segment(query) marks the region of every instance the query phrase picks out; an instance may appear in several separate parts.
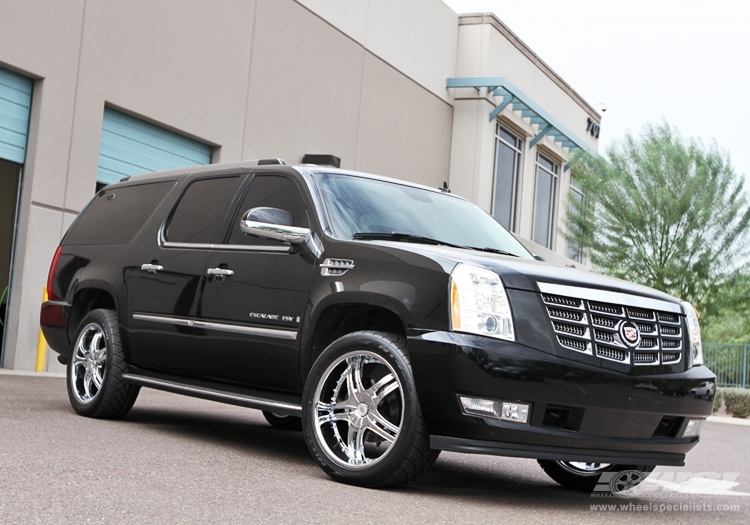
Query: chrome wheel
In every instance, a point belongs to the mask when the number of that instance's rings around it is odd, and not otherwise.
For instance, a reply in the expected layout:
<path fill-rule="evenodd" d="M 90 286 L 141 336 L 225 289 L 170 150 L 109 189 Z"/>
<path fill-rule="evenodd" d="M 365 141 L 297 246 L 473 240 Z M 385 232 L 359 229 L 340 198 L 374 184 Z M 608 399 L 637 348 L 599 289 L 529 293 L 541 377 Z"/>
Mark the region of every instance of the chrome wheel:
<path fill-rule="evenodd" d="M 583 475 L 591 474 L 591 475 L 600 473 L 607 470 L 610 466 L 610 464 L 602 463 L 569 462 L 564 461 L 559 461 L 558 463 L 562 468 L 567 470 L 574 474 Z"/>
<path fill-rule="evenodd" d="M 580 462 L 545 460 L 537 460 L 544 471 L 554 480 L 565 487 L 577 490 L 590 492 L 608 488 L 612 494 L 617 495 L 636 486 L 648 476 L 654 469 L 654 465 L 624 465 L 590 462 Z"/>
<path fill-rule="evenodd" d="M 388 455 L 399 436 L 404 414 L 404 398 L 402 385 L 393 367 L 379 355 L 369 351 L 360 350 L 347 353 L 334 360 L 323 373 L 314 394 L 315 405 L 314 430 L 323 453 L 336 464 L 353 470 L 367 468 L 381 461 Z"/>
<path fill-rule="evenodd" d="M 366 487 L 390 487 L 404 484 L 414 479 L 437 458 L 439 452 L 430 449 L 430 437 L 420 409 L 405 337 L 401 335 L 375 331 L 360 331 L 344 335 L 332 342 L 315 361 L 308 375 L 303 395 L 302 423 L 304 436 L 311 453 L 323 470 L 335 480 Z"/>
<path fill-rule="evenodd" d="M 89 323 L 80 332 L 74 348 L 73 361 L 71 365 L 70 383 L 71 389 L 77 400 L 83 404 L 91 403 L 101 390 L 106 371 L 107 349 L 107 338 L 102 328 L 97 323 Z"/>
<path fill-rule="evenodd" d="M 72 406 L 78 414 L 89 417 L 104 418 L 121 418 L 128 412 L 136 400 L 140 387 L 127 383 L 123 377 L 128 367 L 120 341 L 118 316 L 115 311 L 104 309 L 95 309 L 86 314 L 80 323 L 67 365 L 67 386 L 68 396 Z"/>

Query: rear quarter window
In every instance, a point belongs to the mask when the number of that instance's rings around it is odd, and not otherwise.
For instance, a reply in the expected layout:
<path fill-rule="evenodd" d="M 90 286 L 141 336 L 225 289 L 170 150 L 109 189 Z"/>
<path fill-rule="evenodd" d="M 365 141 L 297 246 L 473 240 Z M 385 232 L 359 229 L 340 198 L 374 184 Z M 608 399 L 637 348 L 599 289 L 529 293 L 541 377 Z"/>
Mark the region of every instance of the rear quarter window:
<path fill-rule="evenodd" d="M 62 244 L 125 244 L 131 242 L 155 209 L 175 185 L 174 181 L 102 189 L 78 216 L 64 239 Z"/>

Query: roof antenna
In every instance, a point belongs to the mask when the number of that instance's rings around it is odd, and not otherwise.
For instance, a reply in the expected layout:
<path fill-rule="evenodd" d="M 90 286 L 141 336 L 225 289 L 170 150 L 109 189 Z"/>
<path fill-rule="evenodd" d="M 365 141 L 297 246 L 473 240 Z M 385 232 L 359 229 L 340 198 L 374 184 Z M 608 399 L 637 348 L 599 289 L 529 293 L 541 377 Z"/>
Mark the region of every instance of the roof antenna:
<path fill-rule="evenodd" d="M 442 188 L 440 188 L 440 190 L 447 193 L 451 193 L 451 191 L 448 185 L 448 182 L 444 180 Z"/>

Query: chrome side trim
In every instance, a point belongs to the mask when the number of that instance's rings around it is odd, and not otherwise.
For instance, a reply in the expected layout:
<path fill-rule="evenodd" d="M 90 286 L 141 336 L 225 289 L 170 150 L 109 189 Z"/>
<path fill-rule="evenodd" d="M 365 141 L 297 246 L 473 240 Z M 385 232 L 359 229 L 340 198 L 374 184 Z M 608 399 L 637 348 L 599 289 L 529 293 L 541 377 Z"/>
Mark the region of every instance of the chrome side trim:
<path fill-rule="evenodd" d="M 275 401 L 237 393 L 231 393 L 159 379 L 144 376 L 125 372 L 122 376 L 126 381 L 147 387 L 170 391 L 174 393 L 186 394 L 191 396 L 261 409 L 280 409 L 295 412 L 301 414 L 302 406 L 279 401 Z"/>
<path fill-rule="evenodd" d="M 297 336 L 297 332 L 292 330 L 277 329 L 254 327 L 233 325 L 221 323 L 208 322 L 195 320 L 193 326 L 196 328 L 213 329 L 213 330 L 250 335 L 257 335 L 286 340 L 296 340 Z"/>
<path fill-rule="evenodd" d="M 166 241 L 162 243 L 162 247 L 167 248 L 185 249 L 210 250 L 214 248 L 215 244 L 201 243 L 192 243 L 172 242 Z"/>
<path fill-rule="evenodd" d="M 289 253 L 292 247 L 287 245 L 279 246 L 262 246 L 242 245 L 230 244 L 186 243 L 164 241 L 160 245 L 165 248 L 222 251 L 236 251 L 259 252 Z"/>
<path fill-rule="evenodd" d="M 179 318 L 175 317 L 163 316 L 150 314 L 146 314 L 134 313 L 132 318 L 135 320 L 148 321 L 187 327 L 192 327 L 195 322 L 191 319 Z"/>
<path fill-rule="evenodd" d="M 682 307 L 678 304 L 660 300 L 623 293 L 603 290 L 570 286 L 554 284 L 542 282 L 536 282 L 541 292 L 556 295 L 578 298 L 592 301 L 622 305 L 640 308 L 670 312 L 681 315 L 683 315 Z"/>
<path fill-rule="evenodd" d="M 137 320 L 154 322 L 189 327 L 208 329 L 232 333 L 238 333 L 248 335 L 255 335 L 286 340 L 296 340 L 298 335 L 297 331 L 291 330 L 243 326 L 203 321 L 198 320 L 156 315 L 151 314 L 133 313 L 133 319 Z"/>
<path fill-rule="evenodd" d="M 212 250 L 217 251 L 235 251 L 258 252 L 290 253 L 291 247 L 287 245 L 277 246 L 259 246 L 247 245 L 225 244 L 212 245 Z"/>

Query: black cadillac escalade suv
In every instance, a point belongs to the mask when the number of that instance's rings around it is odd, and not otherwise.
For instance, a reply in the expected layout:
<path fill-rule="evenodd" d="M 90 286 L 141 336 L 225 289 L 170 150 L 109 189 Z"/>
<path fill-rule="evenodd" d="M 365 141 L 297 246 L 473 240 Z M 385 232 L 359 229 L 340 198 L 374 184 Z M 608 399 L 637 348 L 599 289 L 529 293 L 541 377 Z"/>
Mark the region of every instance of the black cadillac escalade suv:
<path fill-rule="evenodd" d="M 82 415 L 103 418 L 123 417 L 132 406 L 142 386 L 263 410 L 270 424 L 288 429 L 301 426 L 313 457 L 333 479 L 364 486 L 391 486 L 410 481 L 436 459 L 440 450 L 536 458 L 549 475 L 564 486 L 591 491 L 605 473 L 626 487 L 641 480 L 657 465 L 684 465 L 685 454 L 697 444 L 704 419 L 711 413 L 716 378 L 703 364 L 698 318 L 690 305 L 658 291 L 596 274 L 540 262 L 481 208 L 448 192 L 375 176 L 313 166 L 290 166 L 262 161 L 184 169 L 136 177 L 101 189 L 75 220 L 54 255 L 47 285 L 49 300 L 42 305 L 41 324 L 48 342 L 67 366 L 67 388 L 73 408 Z M 709 385 L 704 396 L 690 396 L 699 385 Z"/>

